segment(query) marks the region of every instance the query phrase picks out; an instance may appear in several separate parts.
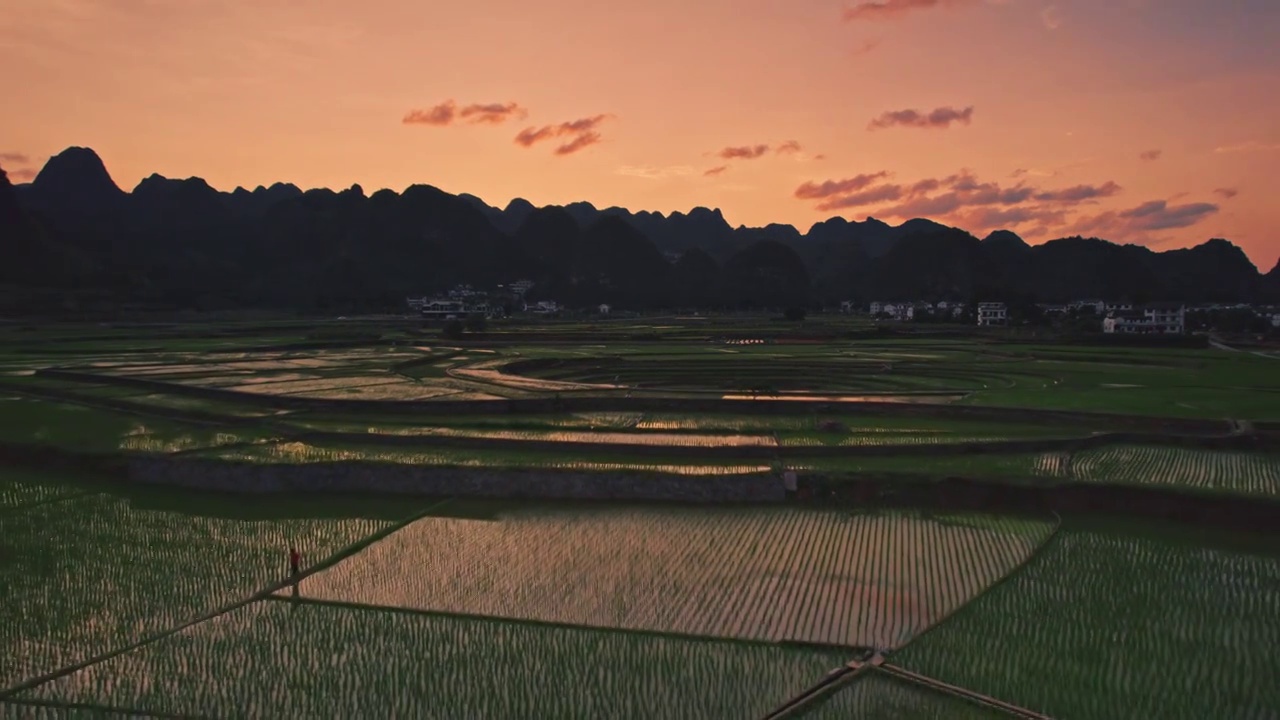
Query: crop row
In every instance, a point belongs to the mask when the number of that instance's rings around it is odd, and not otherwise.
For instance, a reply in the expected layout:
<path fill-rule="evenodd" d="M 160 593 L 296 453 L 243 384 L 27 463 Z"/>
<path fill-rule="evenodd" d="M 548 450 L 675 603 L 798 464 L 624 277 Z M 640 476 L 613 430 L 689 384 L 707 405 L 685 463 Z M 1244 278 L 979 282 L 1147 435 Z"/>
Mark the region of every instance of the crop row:
<path fill-rule="evenodd" d="M 1280 455 L 1220 452 L 1162 447 L 1111 447 L 1077 454 L 1072 461 L 1072 472 L 1079 481 L 1152 485 L 1169 485 L 1209 490 L 1265 495 L 1280 497 Z"/>
<path fill-rule="evenodd" d="M 566 452 L 550 454 L 485 451 L 481 453 L 449 450 L 427 452 L 375 447 L 317 445 L 299 442 L 282 442 L 211 450 L 204 456 L 230 460 L 263 463 L 318 463 L 351 462 L 391 463 L 424 466 L 561 470 L 592 472 L 651 472 L 690 475 L 734 475 L 770 471 L 770 466 L 762 463 L 732 462 L 723 463 L 678 461 L 666 462 L 652 458 L 627 458 L 620 451 L 618 459 L 579 459 Z"/>
<path fill-rule="evenodd" d="M 288 546 L 299 546 L 308 562 L 319 560 L 387 525 L 387 521 L 358 519 L 313 520 L 309 519 L 245 520 L 193 516 L 171 510 L 147 509 L 108 495 L 91 495 L 0 513 L 0 535 L 4 540 L 4 562 L 0 564 L 0 688 L 127 644 L 254 593 L 285 575 Z"/>
<path fill-rule="evenodd" d="M 771 436 L 641 432 L 560 431 L 461 429 L 442 427 L 403 427 L 399 428 L 371 427 L 367 429 L 370 434 L 380 434 L 475 438 L 482 439 L 534 441 L 566 443 L 577 443 L 703 447 L 774 447 L 779 443 Z"/>
<path fill-rule="evenodd" d="M 1010 720 L 1010 715 L 935 691 L 922 688 L 879 672 L 872 672 L 855 679 L 852 683 L 837 691 L 820 704 L 802 715 L 805 720 L 847 720 L 851 718 L 900 718 L 914 720 Z"/>
<path fill-rule="evenodd" d="M 303 595 L 349 602 L 604 627 L 774 641 L 790 640 L 844 646 L 897 646 L 970 599 L 1024 560 L 1050 533 L 1051 523 L 993 520 L 991 525 L 939 522 L 909 515 L 852 515 L 847 512 L 767 509 L 736 510 L 624 509 L 562 511 L 550 508 L 511 512 L 492 522 L 427 517 L 302 584 Z"/>
<path fill-rule="evenodd" d="M 894 660 L 909 669 L 1058 717 L 1172 718 L 1275 717 L 1280 713 L 1280 685 L 1277 681 L 1276 647 L 1280 646 L 1280 555 L 1247 553 L 1186 545 L 1151 536 L 1064 530 L 1015 577 L 968 605 L 961 612 L 894 655 Z"/>
<path fill-rule="evenodd" d="M 157 713 L 236 717 L 584 718 L 747 718 L 760 716 L 847 659 L 841 651 L 819 652 L 726 642 L 684 640 L 627 633 L 550 627 L 505 622 L 267 601 L 259 602 L 137 650 L 41 686 L 24 697 L 122 707 Z"/>
<path fill-rule="evenodd" d="M 55 499 L 83 493 L 81 489 L 71 486 L 49 482 L 41 482 L 39 478 L 33 474 L 8 469 L 0 470 L 0 513 L 18 511 L 23 507 L 42 503 Z M 0 561 L 4 556 L 0 555 Z"/>

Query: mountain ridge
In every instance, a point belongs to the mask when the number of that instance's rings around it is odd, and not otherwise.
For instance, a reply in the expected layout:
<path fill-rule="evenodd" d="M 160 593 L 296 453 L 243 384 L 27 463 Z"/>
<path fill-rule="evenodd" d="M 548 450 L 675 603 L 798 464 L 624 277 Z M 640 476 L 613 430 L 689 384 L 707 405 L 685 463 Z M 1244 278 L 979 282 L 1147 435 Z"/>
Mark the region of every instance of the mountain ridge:
<path fill-rule="evenodd" d="M 780 222 L 761 227 L 731 226 L 717 207 L 667 213 L 598 207 L 585 201 L 540 208 L 519 197 L 499 209 L 468 193 L 454 195 L 429 185 L 413 185 L 399 193 L 382 189 L 368 196 L 358 184 L 342 191 L 301 189 L 287 182 L 220 192 L 200 178 L 171 179 L 152 173 L 129 192 L 121 191 L 94 150 L 74 146 L 51 158 L 32 183 L 11 188 L 21 206 L 61 244 L 96 256 L 100 277 L 134 290 L 187 296 L 229 292 L 217 276 L 246 276 L 238 302 L 286 302 L 296 274 L 327 284 L 331 302 L 391 304 L 398 294 L 442 289 L 456 282 L 498 283 L 541 272 L 544 285 L 586 303 L 597 297 L 658 307 L 692 291 L 674 286 L 707 276 L 707 258 L 723 273 L 738 268 L 751 277 L 763 277 L 760 262 L 772 263 L 787 285 L 744 295 L 726 276 L 718 279 L 724 303 L 744 305 L 776 299 L 834 302 L 843 299 L 957 299 L 1014 294 L 1055 301 L 1084 297 L 1240 301 L 1271 297 L 1280 287 L 1280 266 L 1263 276 L 1238 246 L 1217 237 L 1194 247 L 1161 252 L 1092 238 L 1058 238 L 1033 247 L 1008 229 L 994 232 L 981 240 L 962 230 L 917 217 L 895 227 L 872 217 L 857 222 L 835 217 L 813 223 L 807 232 Z M 593 244 L 614 248 L 637 263 L 647 280 L 610 261 Z M 538 257 L 548 246 L 546 227 L 555 227 L 566 246 L 559 255 Z M 790 286 L 802 282 L 791 255 L 803 265 L 804 294 Z M 700 252 L 682 267 L 678 260 L 694 251 Z M 668 287 L 666 292 L 650 292 L 648 285 Z M 189 279 L 190 291 L 174 287 Z"/>

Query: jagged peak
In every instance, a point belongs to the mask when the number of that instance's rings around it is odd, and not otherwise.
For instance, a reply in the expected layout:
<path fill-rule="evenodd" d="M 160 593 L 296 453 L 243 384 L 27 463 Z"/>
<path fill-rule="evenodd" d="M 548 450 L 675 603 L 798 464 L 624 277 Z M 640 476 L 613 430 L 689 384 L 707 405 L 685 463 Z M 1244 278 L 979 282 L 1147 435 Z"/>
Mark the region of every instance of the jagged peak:
<path fill-rule="evenodd" d="M 36 176 L 32 184 L 38 191 L 51 190 L 62 193 L 98 193 L 116 195 L 124 195 L 122 191 L 111 177 L 104 163 L 94 150 L 86 147 L 72 146 L 51 157 Z"/>

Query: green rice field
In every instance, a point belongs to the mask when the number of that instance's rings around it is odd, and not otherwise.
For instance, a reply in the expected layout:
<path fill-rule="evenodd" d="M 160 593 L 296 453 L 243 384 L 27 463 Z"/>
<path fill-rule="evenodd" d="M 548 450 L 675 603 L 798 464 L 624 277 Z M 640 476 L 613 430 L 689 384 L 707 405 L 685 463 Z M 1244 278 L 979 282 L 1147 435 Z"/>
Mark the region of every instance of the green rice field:
<path fill-rule="evenodd" d="M 1144 718 L 1273 717 L 1280 709 L 1280 685 L 1275 682 L 1280 665 L 1275 649 L 1280 643 L 1280 555 L 1274 542 L 1259 548 L 1204 547 L 1187 541 L 1126 531 L 1116 523 L 1106 529 L 1065 527 L 1022 571 L 893 655 L 892 661 L 915 671 L 1060 718 L 1140 717 Z"/>
<path fill-rule="evenodd" d="M 757 644 L 686 640 L 600 630 L 550 627 L 482 619 L 448 618 L 301 602 L 263 600 L 145 647 L 47 684 L 22 697 L 136 708 L 158 713 L 237 717 L 594 718 L 757 718 L 817 677 L 844 662 L 842 654 Z"/>
<path fill-rule="evenodd" d="M 873 334 L 841 317 L 822 317 L 798 327 L 746 316 L 507 324 L 451 341 L 413 319 L 203 321 L 129 326 L 0 324 L 0 694 L 0 719 L 113 717 L 760 718 L 873 648 L 908 671 L 1064 720 L 1280 718 L 1280 543 L 1262 531 L 1077 515 L 1048 500 L 1033 513 L 959 512 L 940 491 L 928 507 L 895 507 L 953 477 L 1019 487 L 1019 497 L 1108 496 L 1103 484 L 1147 489 L 1138 499 L 1251 510 L 1280 502 L 1280 426 L 1280 374 L 1275 357 L 1226 350 L 1082 346 L 1009 334 Z M 457 479 L 444 497 L 202 492 L 133 484 L 208 467 L 215 478 L 249 465 L 268 491 L 284 476 L 370 480 L 388 464 L 422 468 L 394 476 Z M 804 712 L 803 718 L 989 718 L 997 711 L 872 668 Z M 602 478 L 670 489 L 742 483 L 768 490 L 760 505 L 475 499 L 481 480 L 536 484 L 546 474 L 580 489 Z M 303 550 L 303 577 L 286 583 L 288 547 Z M 782 470 L 797 470 L 801 492 L 782 496 Z"/>
<path fill-rule="evenodd" d="M 37 492 L 28 478 L 7 479 L 7 488 L 21 488 L 23 504 L 0 510 L 0 535 L 3 539 L 3 562 L 0 566 L 0 678 L 0 689 L 130 644 L 263 590 L 285 576 L 287 548 L 292 544 L 308 548 L 307 563 L 316 563 L 393 524 L 393 520 L 378 518 L 319 518 L 272 516 L 269 505 L 255 504 L 259 516 L 219 517 L 192 513 L 201 501 L 199 496 L 188 497 L 162 492 L 118 496 L 110 493 L 80 493 L 54 485 Z M 165 507 L 172 500 L 186 511 Z"/>

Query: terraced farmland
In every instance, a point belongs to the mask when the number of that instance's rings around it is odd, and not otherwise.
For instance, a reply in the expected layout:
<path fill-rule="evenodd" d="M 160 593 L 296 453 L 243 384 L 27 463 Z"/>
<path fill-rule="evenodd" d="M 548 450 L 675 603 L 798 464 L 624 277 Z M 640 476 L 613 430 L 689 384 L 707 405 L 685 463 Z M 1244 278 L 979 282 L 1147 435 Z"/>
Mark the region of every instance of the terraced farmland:
<path fill-rule="evenodd" d="M 304 602 L 262 601 L 27 692 L 23 698 L 126 707 L 149 712 L 220 717 L 396 717 L 433 718 L 755 718 L 845 660 L 845 654 L 730 642 L 684 640 L 634 634 L 329 606 Z"/>
<path fill-rule="evenodd" d="M 1061 718 L 1273 718 L 1280 704 L 1276 647 L 1280 647 L 1280 551 L 1213 549 L 1155 536 L 1065 528 L 1019 573 L 895 654 L 892 661 L 918 672 Z"/>
<path fill-rule="evenodd" d="M 1072 459 L 1072 470 L 1075 478 L 1080 481 L 1145 485 L 1167 485 L 1203 490 L 1280 497 L 1280 455 L 1256 453 L 1232 453 L 1161 447 L 1109 447 L 1078 454 Z"/>
<path fill-rule="evenodd" d="M 81 495 L 0 512 L 0 536 L 5 544 L 0 564 L 0 689 L 131 643 L 248 596 L 285 576 L 287 548 L 293 543 L 303 550 L 307 563 L 315 563 L 392 523 L 382 519 L 292 519 L 286 516 L 236 519 L 194 515 L 137 505 L 168 494 L 141 494 L 131 500 L 104 494 Z M 194 509 L 200 503 L 198 496 L 187 496 Z"/>
<path fill-rule="evenodd" d="M 640 458 L 626 457 L 620 450 L 617 458 L 586 458 L 576 456 L 567 450 L 543 454 L 485 450 L 480 452 L 446 449 L 435 451 L 404 450 L 375 446 L 344 445 L 340 446 L 292 442 L 275 443 L 213 449 L 200 453 L 200 457 L 259 463 L 283 463 L 294 464 L 348 462 L 384 463 L 436 467 L 557 470 L 591 472 L 644 472 L 686 475 L 735 475 L 770 472 L 770 465 L 759 462 L 726 461 L 722 462 L 657 458 L 650 456 Z"/>
<path fill-rule="evenodd" d="M 444 612 L 703 636 L 854 646 L 897 647 L 1015 568 L 1051 533 L 1053 523 L 1009 518 L 955 517 L 933 520 L 907 514 L 855 515 L 845 512 L 779 510 L 603 509 L 545 507 L 507 510 L 495 520 L 425 518 L 330 569 L 303 581 L 300 592 L 310 598 Z"/>

